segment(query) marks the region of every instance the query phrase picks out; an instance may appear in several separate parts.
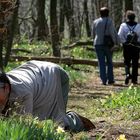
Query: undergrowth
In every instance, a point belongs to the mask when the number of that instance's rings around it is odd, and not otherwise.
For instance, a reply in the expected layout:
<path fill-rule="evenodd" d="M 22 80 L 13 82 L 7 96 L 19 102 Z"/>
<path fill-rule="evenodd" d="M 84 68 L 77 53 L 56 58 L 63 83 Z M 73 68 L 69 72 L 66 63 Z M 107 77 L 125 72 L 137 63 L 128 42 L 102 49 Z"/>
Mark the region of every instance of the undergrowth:
<path fill-rule="evenodd" d="M 138 87 L 136 87 L 132 85 L 127 89 L 126 89 L 119 93 L 112 93 L 111 96 L 106 99 L 101 100 L 102 106 L 101 104 L 102 111 L 106 113 L 103 114 L 106 116 L 108 115 L 108 113 L 113 115 L 113 113 L 115 117 L 117 113 L 118 114 L 123 114 L 123 119 L 129 119 L 133 120 L 138 119 L 140 118 L 140 88 Z M 120 116 L 121 115 L 117 116 L 120 117 Z M 122 119 L 121 117 L 120 119 Z"/>
<path fill-rule="evenodd" d="M 68 139 L 68 135 L 67 134 L 63 129 L 59 127 L 50 120 L 43 121 L 39 121 L 37 118 L 25 117 L 26 116 L 20 117 L 13 117 L 15 116 L 8 118 L 0 118 L 0 140 L 64 140 Z"/>

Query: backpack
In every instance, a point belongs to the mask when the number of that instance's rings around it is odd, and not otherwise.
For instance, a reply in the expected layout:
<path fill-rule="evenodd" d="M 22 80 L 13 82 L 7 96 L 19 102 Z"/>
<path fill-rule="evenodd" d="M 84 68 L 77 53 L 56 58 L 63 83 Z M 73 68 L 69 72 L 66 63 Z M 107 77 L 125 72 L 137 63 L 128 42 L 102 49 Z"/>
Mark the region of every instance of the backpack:
<path fill-rule="evenodd" d="M 136 27 L 137 24 L 133 26 L 133 28 L 130 28 L 131 27 L 127 24 L 128 29 L 129 28 L 129 32 L 127 33 L 126 42 L 127 45 L 136 45 L 138 42 L 138 36 L 136 32 L 134 32 L 134 28 Z"/>

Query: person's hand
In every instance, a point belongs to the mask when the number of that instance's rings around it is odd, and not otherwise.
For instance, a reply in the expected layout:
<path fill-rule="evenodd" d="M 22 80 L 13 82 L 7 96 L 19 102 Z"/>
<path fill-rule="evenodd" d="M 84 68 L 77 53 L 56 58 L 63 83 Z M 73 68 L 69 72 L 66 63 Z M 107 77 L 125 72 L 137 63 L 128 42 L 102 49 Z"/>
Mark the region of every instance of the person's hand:
<path fill-rule="evenodd" d="M 118 51 L 120 49 L 120 45 L 116 45 L 112 47 L 111 49 L 112 53 L 114 51 Z"/>

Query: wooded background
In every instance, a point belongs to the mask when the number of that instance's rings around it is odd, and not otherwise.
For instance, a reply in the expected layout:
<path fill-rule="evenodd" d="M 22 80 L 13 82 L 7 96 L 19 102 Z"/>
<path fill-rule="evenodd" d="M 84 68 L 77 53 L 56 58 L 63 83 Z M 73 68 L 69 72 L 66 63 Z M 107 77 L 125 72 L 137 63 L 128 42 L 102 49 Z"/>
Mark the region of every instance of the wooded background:
<path fill-rule="evenodd" d="M 99 17 L 99 11 L 100 7 L 107 6 L 110 10 L 110 16 L 113 20 L 113 22 L 117 30 L 122 22 L 125 21 L 125 11 L 130 9 L 135 11 L 137 16 L 137 21 L 140 22 L 140 16 L 138 16 L 140 12 L 140 0 L 0 0 L 0 67 L 2 68 L 7 65 L 9 60 L 12 47 L 13 41 L 20 41 L 24 37 L 28 39 L 30 44 L 35 40 L 41 41 L 45 41 L 51 44 L 53 52 L 53 56 L 61 57 L 61 43 L 63 39 L 68 39 L 69 43 L 75 42 L 83 38 L 88 39 L 92 39 L 91 34 L 91 26 L 93 20 Z"/>

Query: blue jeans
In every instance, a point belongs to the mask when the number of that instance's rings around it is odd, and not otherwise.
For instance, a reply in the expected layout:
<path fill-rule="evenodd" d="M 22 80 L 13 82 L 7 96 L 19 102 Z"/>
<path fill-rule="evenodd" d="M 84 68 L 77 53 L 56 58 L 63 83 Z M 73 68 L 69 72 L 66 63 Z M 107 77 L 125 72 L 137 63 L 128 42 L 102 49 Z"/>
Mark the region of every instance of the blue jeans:
<path fill-rule="evenodd" d="M 103 84 L 106 84 L 106 82 L 114 82 L 113 68 L 112 57 L 112 53 L 109 48 L 103 45 L 95 45 L 96 55 L 97 53 L 98 62 L 100 73 L 100 77 L 102 81 Z"/>

